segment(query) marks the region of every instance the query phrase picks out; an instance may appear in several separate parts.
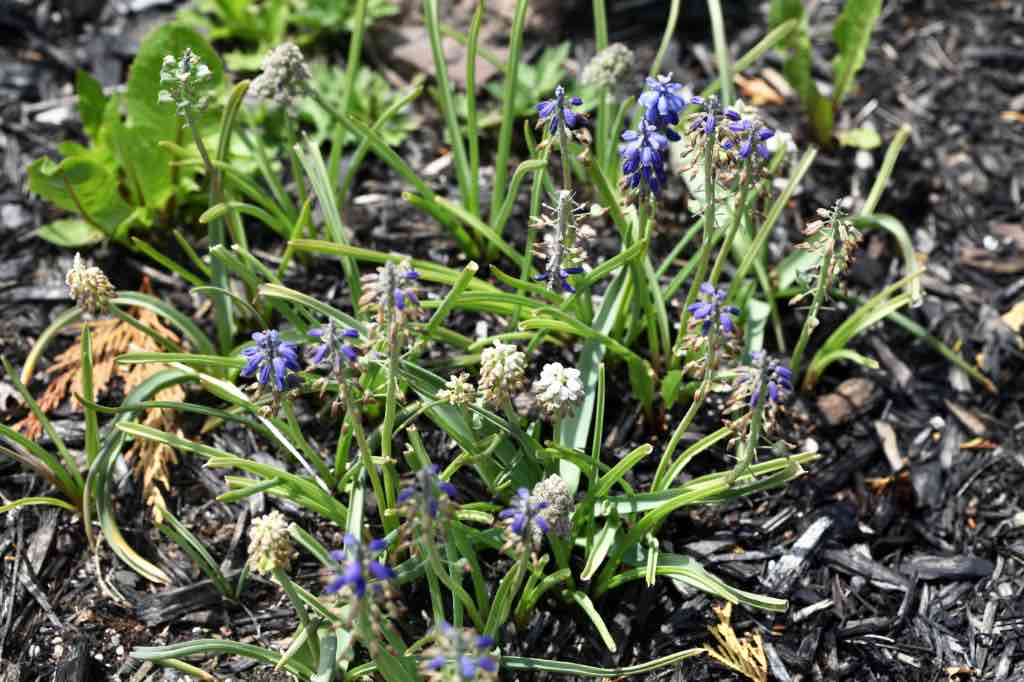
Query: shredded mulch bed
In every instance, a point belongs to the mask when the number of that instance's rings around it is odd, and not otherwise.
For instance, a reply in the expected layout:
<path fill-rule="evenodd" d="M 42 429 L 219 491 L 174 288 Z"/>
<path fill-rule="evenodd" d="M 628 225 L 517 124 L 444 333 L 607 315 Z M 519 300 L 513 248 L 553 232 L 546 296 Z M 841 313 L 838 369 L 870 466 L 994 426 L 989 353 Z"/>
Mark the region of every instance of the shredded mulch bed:
<path fill-rule="evenodd" d="M 882 363 L 879 371 L 833 365 L 814 395 L 799 396 L 791 406 L 787 440 L 822 453 L 807 475 L 786 488 L 731 504 L 676 513 L 659 535 L 665 550 L 698 557 L 712 572 L 738 587 L 790 599 L 789 612 L 772 614 L 737 608 L 732 616 L 736 633 L 762 632 L 772 680 L 1024 680 L 1024 388 L 1021 337 L 1002 316 L 1024 299 L 1024 5 L 1010 0 L 960 3 L 896 0 L 887 3 L 857 89 L 844 105 L 840 125 L 872 125 L 888 140 L 904 121 L 914 129 L 879 208 L 904 222 L 926 267 L 924 302 L 906 314 L 991 376 L 997 391 L 988 391 L 896 325 L 883 322 L 853 345 Z M 127 658 L 132 647 L 211 636 L 276 643 L 293 630 L 291 611 L 271 586 L 253 584 L 244 609 L 224 603 L 185 557 L 154 533 L 130 472 L 125 468 L 116 477 L 122 531 L 174 576 L 175 586 L 154 590 L 103 549 L 93 561 L 77 518 L 40 507 L 0 516 L 0 680 L 177 679 L 177 675 Z M 0 351 L 18 367 L 40 331 L 68 305 L 62 279 L 72 256 L 33 237 L 32 230 L 58 214 L 25 192 L 25 166 L 38 155 L 53 154 L 56 142 L 80 135 L 70 95 L 74 69 L 85 67 L 110 86 L 120 83 L 139 37 L 174 10 L 174 1 L 8 3 L 0 14 L 0 289 Z M 713 601 L 704 593 L 661 579 L 651 590 L 634 581 L 597 604 L 620 647 L 610 655 L 586 620 L 557 602 L 546 602 L 526 629 L 503 643 L 510 654 L 568 659 L 609 666 L 634 664 L 708 641 Z M 336 533 L 286 505 L 257 496 L 244 508 L 210 501 L 224 489 L 220 477 L 186 456 L 173 471 L 172 511 L 222 557 L 229 572 L 242 566 L 247 520 L 275 505 L 334 544 Z M 363 202 L 348 216 L 361 244 L 455 263 L 456 252 L 425 217 L 391 200 Z M 866 193 L 883 151 L 824 150 L 783 220 L 826 206 L 849 192 Z M 126 289 L 148 277 L 159 294 L 190 311 L 195 304 L 182 283 L 114 245 L 91 254 Z M 666 66 L 680 80 L 703 83 L 714 70 L 704 17 L 686 16 Z M 613 455 L 645 441 L 662 447 L 678 414 L 648 425 L 629 408 L 608 412 L 606 451 Z M 895 244 L 874 234 L 864 242 L 850 291 L 861 296 L 900 276 Z M 611 13 L 612 36 L 639 48 L 655 43 L 667 3 L 651 0 L 632 13 Z M 763 34 L 765 18 L 742 3 L 729 5 L 734 54 L 744 52 Z M 440 123 L 422 126 L 402 150 L 418 169 L 441 156 Z M 355 193 L 397 198 L 403 184 L 380 163 L 368 159 Z M 5 501 L 46 492 L 38 478 L 0 461 L 0 491 Z M 333 274 L 314 263 L 295 275 L 296 287 L 330 301 L 344 298 Z M 651 677 L 710 681 L 742 679 L 704 657 Z M 806 146 L 807 132 L 794 99 L 765 111 L 768 119 Z M 226 429 L 212 436 L 218 448 L 269 458 L 246 433 Z M 236 660 L 222 660 L 216 674 L 241 679 L 283 679 Z M 839 3 L 821 1 L 811 11 L 812 35 L 828 35 Z M 54 417 L 72 448 L 82 447 L 81 417 L 65 408 Z M 0 380 L 0 413 L 6 422 L 23 414 L 7 381 Z M 405 593 L 410 632 L 421 628 L 425 594 Z M 838 304 L 815 335 L 819 340 L 850 311 Z M 296 579 L 315 585 L 319 580 L 314 562 L 299 562 Z M 711 411 L 697 421 L 687 441 L 717 426 Z M 565 26 L 589 26 L 585 11 L 569 8 Z M 583 60 L 592 37 L 567 31 Z M 815 64 L 816 76 L 828 82 L 831 68 L 824 58 Z M 509 231 L 523 230 L 526 208 L 518 207 Z M 104 593 L 96 575 L 127 599 L 124 603 Z M 700 461 L 692 473 L 723 467 L 722 461 Z M 781 65 L 772 55 L 746 76 Z M 424 429 L 428 445 L 444 453 L 445 443 Z M 671 241 L 679 223 L 666 218 L 663 238 Z M 432 179 L 441 191 L 452 189 L 444 173 Z M 419 114 L 437 122 L 437 114 L 424 104 Z M 787 329 L 800 319 L 790 310 Z"/>

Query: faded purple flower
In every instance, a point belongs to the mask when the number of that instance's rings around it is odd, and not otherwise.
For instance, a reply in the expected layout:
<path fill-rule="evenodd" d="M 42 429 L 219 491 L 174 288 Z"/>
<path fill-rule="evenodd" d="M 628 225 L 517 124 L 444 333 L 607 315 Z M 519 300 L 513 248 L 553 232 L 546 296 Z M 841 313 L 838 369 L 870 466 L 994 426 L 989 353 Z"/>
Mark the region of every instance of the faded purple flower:
<path fill-rule="evenodd" d="M 539 530 L 543 535 L 550 531 L 550 524 L 540 513 L 548 506 L 546 502 L 537 501 L 532 498 L 529 489 L 524 487 L 519 489 L 510 502 L 510 507 L 500 512 L 499 517 L 506 520 L 510 531 L 524 539 L 532 538 L 535 529 Z"/>
<path fill-rule="evenodd" d="M 424 513 L 432 519 L 437 517 L 441 504 L 455 497 L 456 489 L 452 484 L 441 479 L 438 474 L 438 466 L 433 463 L 415 472 L 411 484 L 399 492 L 397 499 L 398 504 L 411 506 L 415 511 Z"/>
<path fill-rule="evenodd" d="M 776 360 L 767 356 L 763 351 L 756 351 L 751 354 L 753 372 L 746 378 L 755 382 L 751 391 L 750 404 L 751 408 L 755 407 L 760 400 L 762 387 L 767 386 L 767 400 L 778 405 L 784 398 L 784 392 L 792 392 L 792 373 L 790 369 Z"/>
<path fill-rule="evenodd" d="M 443 669 L 450 663 L 454 664 L 453 669 L 460 682 L 466 682 L 480 678 L 491 678 L 497 673 L 498 667 L 497 659 L 489 653 L 495 643 L 494 638 L 484 635 L 478 635 L 470 628 L 456 628 L 443 621 L 438 625 L 435 637 L 436 644 L 427 651 L 428 656 L 422 664 L 424 671 L 431 677 L 440 678 Z"/>
<path fill-rule="evenodd" d="M 380 582 L 389 581 L 395 577 L 394 570 L 372 557 L 385 549 L 387 543 L 379 538 L 364 544 L 351 534 L 346 534 L 344 538 L 344 550 L 337 550 L 330 552 L 330 557 L 340 564 L 340 571 L 324 590 L 328 594 L 333 594 L 347 587 L 358 600 L 366 594 L 368 587 L 380 590 Z M 371 580 L 379 581 L 371 584 Z"/>
<path fill-rule="evenodd" d="M 765 142 L 775 136 L 775 130 L 761 125 L 758 121 L 747 118 L 741 118 L 736 113 L 728 109 L 727 114 L 731 112 L 735 114 L 738 120 L 734 119 L 728 126 L 729 134 L 722 143 L 723 149 L 730 150 L 736 149 L 738 158 L 746 160 L 754 149 L 766 161 L 770 159 L 771 154 Z"/>
<path fill-rule="evenodd" d="M 740 309 L 733 305 L 723 305 L 727 294 L 724 290 L 713 287 L 710 282 L 705 282 L 700 285 L 700 290 L 703 300 L 691 304 L 687 309 L 693 315 L 694 319 L 702 321 L 701 335 L 707 336 L 713 326 L 717 322 L 722 333 L 726 335 L 732 335 L 735 330 L 734 317 L 740 315 Z"/>
<path fill-rule="evenodd" d="M 319 339 L 320 343 L 313 347 L 309 362 L 314 365 L 319 365 L 323 362 L 328 362 L 335 373 L 339 373 L 344 365 L 357 362 L 359 355 L 359 351 L 352 343 L 353 339 L 358 339 L 359 335 L 355 329 L 341 327 L 332 319 L 324 326 L 310 330 L 307 335 Z"/>

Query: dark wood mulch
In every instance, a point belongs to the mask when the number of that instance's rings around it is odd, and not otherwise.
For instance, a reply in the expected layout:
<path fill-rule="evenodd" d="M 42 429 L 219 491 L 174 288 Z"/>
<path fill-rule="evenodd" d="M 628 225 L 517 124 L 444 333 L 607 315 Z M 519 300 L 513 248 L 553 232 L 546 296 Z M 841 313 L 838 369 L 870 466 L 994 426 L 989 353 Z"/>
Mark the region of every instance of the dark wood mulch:
<path fill-rule="evenodd" d="M 1024 387 L 1020 338 L 999 318 L 1024 297 L 1024 231 L 1021 196 L 1024 171 L 1024 7 L 1010 0 L 962 3 L 898 0 L 887 3 L 866 66 L 840 120 L 844 125 L 874 125 L 887 140 L 903 121 L 915 128 L 879 209 L 904 221 L 926 266 L 924 304 L 906 314 L 971 361 L 977 359 L 997 384 L 997 394 L 986 391 L 894 324 L 882 324 L 853 344 L 882 363 L 878 372 L 834 365 L 814 395 L 795 400 L 788 439 L 821 452 L 808 475 L 785 489 L 729 505 L 675 514 L 660 535 L 664 550 L 690 554 L 733 585 L 790 599 L 790 611 L 776 615 L 737 609 L 732 620 L 737 632 L 762 631 L 773 680 L 1024 680 L 1024 568 Z M 221 602 L 189 562 L 153 532 L 130 475 L 118 473 L 120 514 L 126 536 L 172 573 L 176 586 L 154 590 L 103 550 L 98 565 L 102 579 L 128 599 L 124 605 L 101 593 L 78 519 L 36 508 L 0 518 L 0 679 L 174 679 L 126 657 L 131 647 L 214 635 L 275 644 L 295 625 L 275 590 L 257 583 L 247 598 L 248 612 Z M 173 9 L 174 2 L 8 2 L 0 14 L 0 255 L 0 352 L 18 365 L 43 327 L 66 306 L 63 278 L 71 256 L 32 237 L 32 229 L 58 215 L 25 192 L 24 167 L 61 140 L 79 135 L 69 95 L 74 68 L 88 68 L 106 85 L 118 84 L 138 38 Z M 614 665 L 631 664 L 707 642 L 712 600 L 692 589 L 661 579 L 651 590 L 633 582 L 598 603 L 620 647 L 610 655 L 576 610 L 549 601 L 527 628 L 504 642 L 509 653 Z M 235 570 L 242 564 L 246 520 L 275 504 L 333 544 L 338 533 L 283 505 L 259 498 L 246 507 L 209 502 L 224 484 L 187 457 L 174 471 L 173 510 Z M 456 253 L 433 225 L 396 201 L 367 201 L 348 209 L 359 242 L 457 264 Z M 805 215 L 851 191 L 866 192 L 882 152 L 823 151 L 786 216 Z M 160 294 L 191 310 L 193 303 L 182 284 L 114 246 L 91 254 L 127 288 L 149 275 Z M 714 66 L 703 18 L 687 16 L 668 60 L 679 78 L 702 83 Z M 850 290 L 865 295 L 899 275 L 895 244 L 870 236 L 861 252 Z M 652 0 L 631 13 L 612 12 L 612 35 L 651 53 L 665 5 Z M 642 442 L 663 443 L 666 435 L 624 408 L 608 427 L 608 453 Z M 762 33 L 765 19 L 741 2 L 728 5 L 735 52 L 746 50 Z M 402 150 L 417 169 L 442 155 L 438 126 L 422 125 Z M 315 263 L 295 276 L 295 285 L 326 300 L 343 300 L 334 272 Z M 372 160 L 363 171 L 358 194 L 397 198 L 403 183 Z M 46 493 L 40 481 L 3 461 L 0 488 L 6 499 Z M 656 676 L 706 680 L 741 679 L 704 658 Z M 806 131 L 793 101 L 766 111 L 772 122 L 806 144 Z M 247 435 L 227 429 L 213 437 L 219 448 L 270 458 Z M 815 36 L 828 36 L 838 3 L 817 2 L 810 22 Z M 248 664 L 227 660 L 217 671 L 241 679 L 276 679 Z M 73 447 L 81 447 L 80 417 L 66 410 L 56 420 Z M 422 627 L 423 594 L 403 594 L 411 632 Z M 0 380 L 0 415 L 20 415 L 7 383 Z M 682 208 L 669 202 L 663 222 L 666 240 L 672 240 Z M 296 576 L 314 586 L 319 580 L 314 563 L 300 562 Z M 826 317 L 819 339 L 850 311 L 839 306 Z M 447 452 L 440 435 L 424 430 L 433 452 Z M 816 76 L 829 81 L 828 52 L 815 64 Z M 522 231 L 525 211 L 519 206 L 509 231 Z M 710 412 L 690 435 L 716 426 Z M 572 34 L 584 59 L 590 37 Z M 450 177 L 434 177 L 439 190 L 450 190 Z M 799 323 L 790 311 L 787 329 Z"/>

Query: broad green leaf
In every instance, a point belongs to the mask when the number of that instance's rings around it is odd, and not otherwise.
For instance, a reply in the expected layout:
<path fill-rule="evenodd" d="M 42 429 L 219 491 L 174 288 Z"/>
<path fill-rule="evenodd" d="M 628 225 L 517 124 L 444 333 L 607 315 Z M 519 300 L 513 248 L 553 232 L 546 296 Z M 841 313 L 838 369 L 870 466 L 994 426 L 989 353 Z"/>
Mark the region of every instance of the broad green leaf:
<path fill-rule="evenodd" d="M 833 35 L 838 51 L 834 61 L 835 71 L 835 79 L 832 98 L 833 105 L 838 106 L 854 83 L 855 76 L 863 65 L 873 29 L 881 12 L 882 0 L 846 0 L 843 10 L 834 26 Z"/>
<path fill-rule="evenodd" d="M 812 77 L 811 44 L 807 19 L 802 0 L 773 0 L 769 15 L 769 24 L 773 29 L 788 20 L 796 19 L 799 23 L 797 29 L 790 33 L 783 45 L 787 53 L 783 66 L 783 71 L 787 80 L 797 93 L 809 117 L 816 141 L 820 144 L 827 144 L 831 138 L 833 123 L 833 110 L 829 100 L 821 96 Z"/>
<path fill-rule="evenodd" d="M 103 240 L 106 236 L 103 232 L 81 219 L 74 218 L 53 221 L 39 228 L 35 233 L 38 237 L 58 246 L 68 248 L 77 248 L 97 243 Z"/>
<path fill-rule="evenodd" d="M 115 232 L 119 224 L 131 214 L 132 209 L 119 194 L 117 180 L 105 166 L 97 161 L 84 156 L 75 156 L 56 163 L 48 157 L 37 159 L 28 168 L 29 189 L 62 209 L 80 214 L 84 211 L 83 218 L 92 222 L 110 236 Z"/>
<path fill-rule="evenodd" d="M 76 73 L 76 92 L 78 100 L 78 108 L 85 132 L 94 141 L 98 136 L 104 116 L 104 111 L 107 104 L 107 99 L 103 94 L 101 84 L 87 72 L 80 70 Z"/>

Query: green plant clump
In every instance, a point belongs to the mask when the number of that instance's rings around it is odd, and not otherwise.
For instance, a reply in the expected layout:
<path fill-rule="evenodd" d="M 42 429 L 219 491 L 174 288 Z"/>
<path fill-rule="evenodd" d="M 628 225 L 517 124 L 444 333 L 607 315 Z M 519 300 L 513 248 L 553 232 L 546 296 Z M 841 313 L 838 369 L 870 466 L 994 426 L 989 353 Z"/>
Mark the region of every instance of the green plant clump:
<path fill-rule="evenodd" d="M 113 467 L 130 442 L 156 444 L 199 459 L 224 477 L 223 504 L 240 504 L 258 493 L 303 510 L 300 522 L 274 512 L 251 523 L 247 566 L 238 576 L 225 574 L 215 553 L 166 509 L 159 529 L 189 556 L 229 601 L 246 601 L 254 581 L 270 581 L 294 611 L 296 628 L 285 648 L 210 639 L 134 649 L 131 655 L 203 677 L 203 659 L 240 655 L 317 682 L 375 675 L 387 680 L 494 678 L 499 670 L 616 678 L 681 664 L 706 649 L 688 649 L 619 669 L 507 655 L 507 646 L 546 601 L 577 612 L 611 653 L 620 647 L 598 600 L 634 581 L 670 580 L 753 610 L 784 611 L 786 600 L 731 585 L 689 555 L 667 551 L 658 534 L 675 511 L 727 502 L 782 487 L 812 467 L 817 455 L 786 449 L 785 403 L 795 392 L 809 390 L 834 362 L 876 364 L 849 346 L 859 333 L 918 299 L 920 270 L 900 222 L 874 212 L 909 128 L 896 135 L 866 202 L 856 207 L 838 196 L 806 224 L 803 243 L 775 263 L 764 246 L 818 152 L 793 150 L 791 137 L 768 126 L 758 111 L 731 100 L 732 74 L 779 45 L 801 60 L 802 21 L 776 2 L 778 25 L 734 65 L 720 48 L 721 78 L 701 90 L 685 87 L 659 69 L 679 11 L 676 3 L 648 78 L 623 99 L 616 78 L 634 57 L 626 48 L 605 52 L 585 91 L 563 86 L 566 46 L 547 53 L 537 65 L 520 65 L 527 1 L 517 1 L 501 83 L 493 87 L 493 174 L 483 173 L 484 119 L 478 114 L 474 59 L 467 60 L 465 99 L 455 98 L 443 49 L 437 0 L 423 0 L 423 14 L 437 69 L 436 98 L 450 153 L 455 190 L 443 193 L 409 164 L 398 145 L 415 124 L 407 108 L 422 94 L 422 81 L 398 93 L 360 63 L 363 34 L 373 12 L 357 3 L 273 2 L 208 2 L 201 5 L 226 35 L 274 47 L 256 80 L 229 84 L 215 51 L 194 30 L 175 23 L 156 30 L 141 46 L 124 93 L 106 96 L 88 75 L 78 75 L 80 111 L 90 146 L 64 143 L 61 163 L 40 159 L 28 170 L 31 189 L 75 216 L 44 227 L 40 236 L 69 247 L 108 238 L 126 243 L 188 282 L 213 305 L 208 325 L 147 294 L 114 291 L 103 273 L 78 258 L 68 282 L 80 308 L 58 319 L 43 335 L 21 380 L 5 360 L 7 374 L 53 442 L 52 452 L 5 425 L 0 451 L 49 480 L 56 492 L 6 505 L 50 504 L 79 511 L 93 548 L 93 521 L 120 560 L 155 584 L 170 577 L 130 545 L 118 528 L 112 486 Z M 79 397 L 86 416 L 85 457 L 77 461 L 26 388 L 36 357 L 61 328 L 88 315 L 129 321 L 163 350 L 127 352 L 117 362 L 161 366 L 117 405 L 101 405 L 89 377 Z M 344 217 L 359 167 L 371 155 L 405 183 L 404 202 L 434 222 L 459 257 L 447 265 L 411 253 L 384 253 L 357 243 Z M 814 338 L 821 308 L 838 296 L 862 231 L 878 228 L 890 231 L 904 248 L 905 276 L 858 307 L 824 340 Z M 345 72 L 306 63 L 299 46 L 281 42 L 286 32 L 327 13 L 353 33 Z M 139 418 L 151 408 L 203 418 L 203 433 L 230 425 L 244 429 L 283 465 L 241 455 Z M 314 259 L 327 260 L 338 275 L 338 298 L 327 301 L 285 284 L 285 276 Z M 603 446 L 612 411 L 637 410 L 652 441 L 615 456 Z M 838 103 L 860 65 L 867 38 L 841 17 Z M 685 187 L 694 221 L 683 231 L 660 223 L 659 200 L 672 185 Z M 171 226 L 184 204 L 197 206 L 177 257 L 156 248 L 153 228 Z M 724 425 L 681 447 L 702 409 L 718 403 Z M 808 303 L 799 337 L 785 335 L 780 310 L 793 298 Z M 476 55 L 485 6 L 480 1 L 462 42 Z M 272 120 L 247 93 L 269 101 L 283 130 L 272 136 L 258 122 Z M 608 48 L 603 2 L 594 1 L 597 48 Z M 156 329 L 125 312 L 134 306 L 154 312 L 169 326 Z M 87 324 L 80 334 L 83 368 L 91 378 L 92 336 Z M 297 562 L 320 564 L 326 579 L 297 578 Z M 667 254 L 651 248 L 655 231 L 676 236 Z M 282 244 L 279 259 L 248 245 L 256 239 Z M 183 400 L 157 400 L 156 393 L 174 385 L 185 390 Z M 400 616 L 400 606 L 415 590 L 426 599 Z M 661 443 L 656 428 L 666 414 L 671 437 Z M 528 208 L 529 229 L 513 215 L 520 204 Z M 513 141 L 530 156 L 513 165 Z M 598 232 L 617 247 L 595 249 Z"/>

